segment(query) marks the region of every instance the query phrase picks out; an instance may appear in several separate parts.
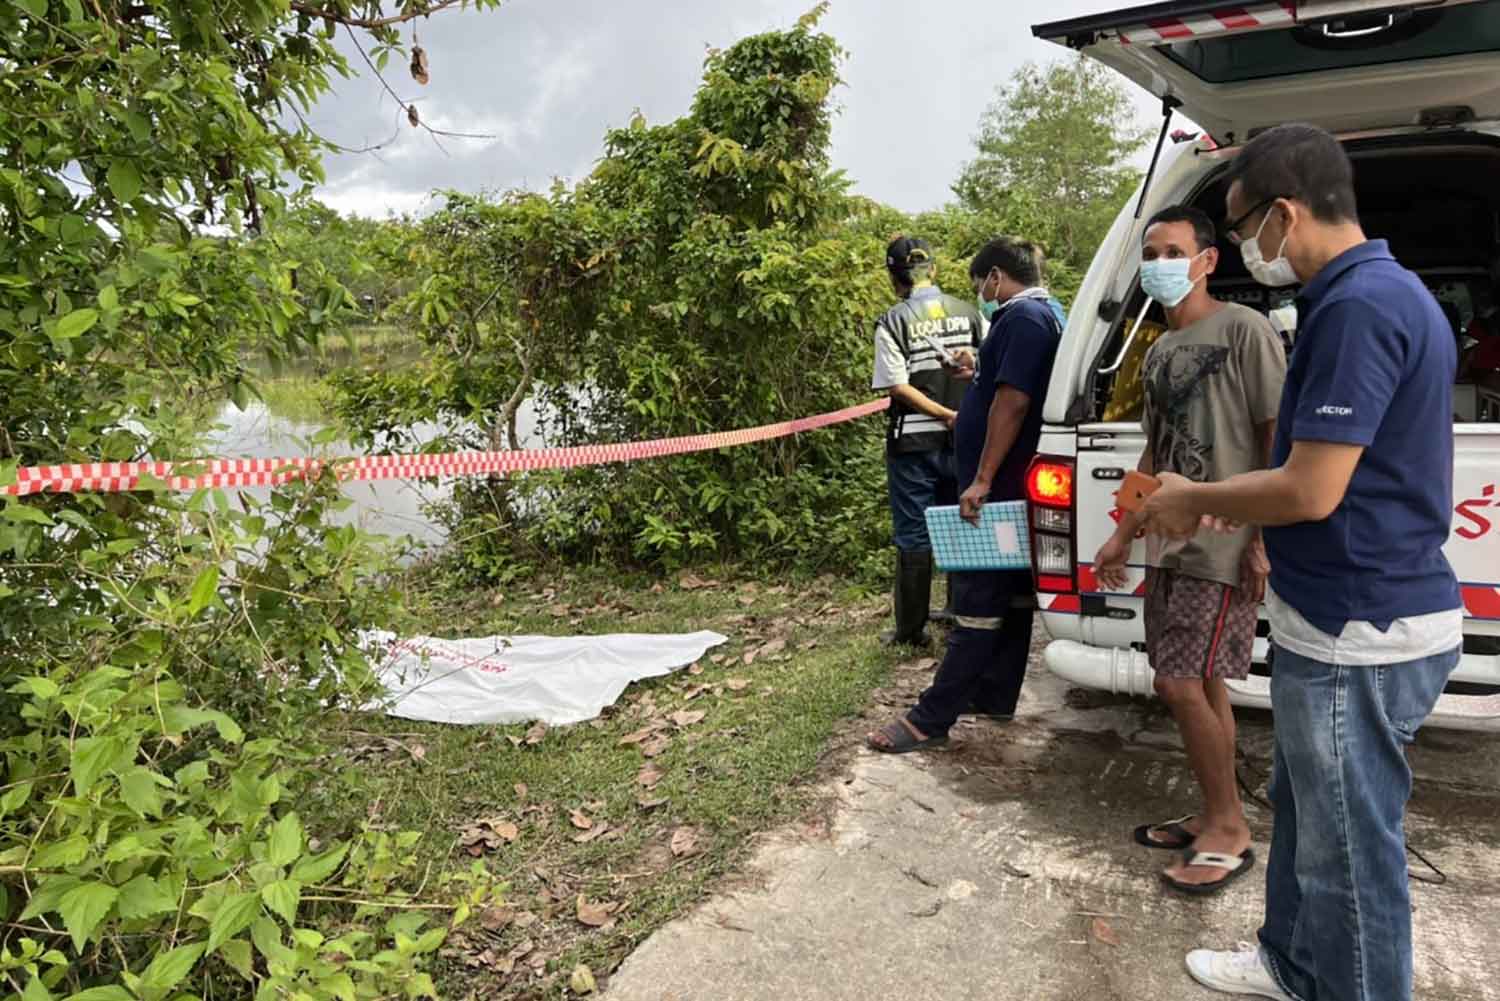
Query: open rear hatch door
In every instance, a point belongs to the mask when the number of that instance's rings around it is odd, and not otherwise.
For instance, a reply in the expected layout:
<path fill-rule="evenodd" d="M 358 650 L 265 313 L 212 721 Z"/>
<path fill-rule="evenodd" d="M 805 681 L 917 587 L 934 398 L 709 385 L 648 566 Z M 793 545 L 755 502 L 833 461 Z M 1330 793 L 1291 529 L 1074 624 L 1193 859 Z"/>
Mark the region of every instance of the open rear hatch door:
<path fill-rule="evenodd" d="M 1035 36 L 1079 50 L 1108 65 L 1157 96 L 1181 101 L 1181 111 L 1224 145 L 1243 142 L 1259 131 L 1288 121 L 1311 122 L 1337 134 L 1406 127 L 1444 127 L 1475 120 L 1500 120 L 1500 0 L 1437 0 L 1397 3 L 1382 0 L 1284 0 L 1269 3 L 1177 2 L 1159 3 L 1035 26 Z"/>

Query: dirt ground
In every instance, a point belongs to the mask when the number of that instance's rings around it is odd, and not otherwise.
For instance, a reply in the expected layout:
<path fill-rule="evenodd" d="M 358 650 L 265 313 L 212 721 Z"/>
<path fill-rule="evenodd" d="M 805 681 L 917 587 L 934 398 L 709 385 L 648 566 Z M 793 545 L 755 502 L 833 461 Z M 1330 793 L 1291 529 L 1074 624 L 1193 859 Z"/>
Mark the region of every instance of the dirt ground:
<path fill-rule="evenodd" d="M 948 751 L 891 758 L 858 749 L 858 735 L 905 704 L 930 676 L 930 664 L 909 664 L 845 738 L 846 752 L 827 777 L 824 814 L 764 838 L 746 875 L 647 940 L 612 977 L 603 996 L 614 1001 L 865 999 L 877 997 L 1057 1001 L 1192 1001 L 1216 996 L 1193 985 L 1182 967 L 1185 951 L 1198 946 L 1229 947 L 1253 937 L 1262 905 L 1263 867 L 1215 899 L 1189 900 L 1163 892 L 1156 875 L 1167 859 L 1130 841 L 1134 824 L 1190 813 L 1196 793 L 1172 721 L 1159 704 L 1069 689 L 1038 664 L 1039 636 L 1019 719 L 1010 725 L 962 723 Z M 1449 875 L 1446 885 L 1414 884 L 1417 997 L 1447 1001 L 1500 1001 L 1500 893 L 1495 889 L 1500 872 L 1500 738 L 1430 729 L 1411 753 L 1417 781 L 1408 824 L 1411 843 Z M 1262 793 L 1272 746 L 1269 714 L 1240 711 L 1243 776 Z M 1263 866 L 1270 830 L 1270 812 L 1252 803 L 1248 808 Z"/>

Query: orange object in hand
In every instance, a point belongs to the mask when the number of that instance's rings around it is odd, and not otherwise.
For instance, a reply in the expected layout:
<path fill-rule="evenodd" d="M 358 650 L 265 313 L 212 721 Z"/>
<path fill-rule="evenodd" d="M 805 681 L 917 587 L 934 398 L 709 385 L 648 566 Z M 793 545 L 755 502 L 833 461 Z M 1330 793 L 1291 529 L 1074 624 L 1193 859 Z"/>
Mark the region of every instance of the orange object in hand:
<path fill-rule="evenodd" d="M 1143 508 L 1147 499 L 1160 488 L 1161 482 L 1155 477 L 1136 470 L 1127 471 L 1117 495 L 1117 505 L 1119 509 L 1132 513 L 1139 513 Z"/>

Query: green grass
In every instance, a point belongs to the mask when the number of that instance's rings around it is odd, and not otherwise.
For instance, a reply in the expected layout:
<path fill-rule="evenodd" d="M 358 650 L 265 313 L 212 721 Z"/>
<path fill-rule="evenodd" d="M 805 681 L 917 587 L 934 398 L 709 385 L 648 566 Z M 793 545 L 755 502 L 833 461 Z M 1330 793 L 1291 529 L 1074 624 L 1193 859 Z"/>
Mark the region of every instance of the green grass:
<path fill-rule="evenodd" d="M 305 424 L 324 424 L 332 420 L 332 390 L 322 378 L 309 373 L 290 373 L 277 377 L 260 379 L 255 385 L 272 416 L 290 421 Z"/>
<path fill-rule="evenodd" d="M 263 358 L 252 362 L 252 369 L 256 370 L 255 385 L 273 416 L 296 422 L 311 424 L 331 424 L 334 420 L 332 391 L 324 377 L 337 370 L 380 360 L 398 363 L 419 353 L 422 345 L 405 331 L 396 326 L 363 326 L 349 328 L 326 339 L 316 353 L 275 366 Z"/>
<path fill-rule="evenodd" d="M 492 931 L 476 922 L 450 950 L 439 975 L 445 997 L 479 990 L 489 998 L 563 998 L 569 974 L 579 962 L 606 976 L 641 939 L 695 901 L 742 857 L 750 835 L 797 816 L 811 803 L 809 777 L 895 661 L 874 639 L 885 604 L 825 580 L 778 588 L 745 583 L 685 591 L 677 583 L 628 589 L 615 584 L 577 581 L 529 595 L 412 596 L 417 619 L 434 634 L 658 632 L 711 628 L 732 637 L 695 676 L 686 671 L 634 685 L 602 719 L 551 731 L 533 746 L 524 742 L 530 727 L 450 727 L 368 716 L 344 718 L 337 782 L 324 785 L 307 804 L 327 828 L 348 827 L 364 819 L 425 833 L 423 849 L 453 868 L 473 862 L 457 841 L 462 828 L 483 817 L 509 821 L 520 829 L 515 841 L 483 856 L 493 873 L 508 882 L 512 911 L 531 915 Z M 666 728 L 671 742 L 652 762 L 664 775 L 653 790 L 643 790 L 637 778 L 647 761 L 641 749 L 620 739 L 684 708 L 706 713 L 700 722 Z M 621 906 L 614 927 L 592 930 L 576 920 L 577 896 Z M 570 815 L 575 809 L 610 827 L 605 836 L 582 844 Z M 696 830 L 700 852 L 674 857 L 672 835 L 684 827 Z M 511 971 L 486 957 L 504 957 L 523 940 L 534 947 Z M 786 647 L 743 664 L 744 653 L 779 641 Z M 539 974 L 527 963 L 546 960 Z"/>

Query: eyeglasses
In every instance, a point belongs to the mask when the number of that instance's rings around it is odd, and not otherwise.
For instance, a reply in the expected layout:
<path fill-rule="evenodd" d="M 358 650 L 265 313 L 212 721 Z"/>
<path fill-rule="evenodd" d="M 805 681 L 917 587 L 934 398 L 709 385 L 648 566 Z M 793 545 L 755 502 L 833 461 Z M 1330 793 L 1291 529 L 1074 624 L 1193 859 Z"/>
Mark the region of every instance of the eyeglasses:
<path fill-rule="evenodd" d="M 1284 195 L 1273 195 L 1259 202 L 1235 220 L 1224 224 L 1224 237 L 1231 245 L 1238 246 L 1246 238 L 1239 233 L 1239 228 L 1249 219 L 1278 200 L 1291 197 Z"/>

